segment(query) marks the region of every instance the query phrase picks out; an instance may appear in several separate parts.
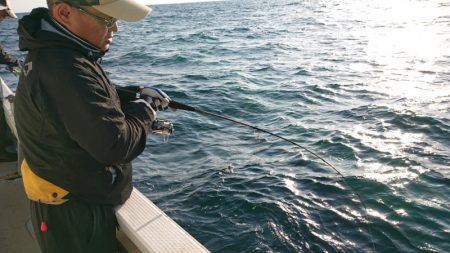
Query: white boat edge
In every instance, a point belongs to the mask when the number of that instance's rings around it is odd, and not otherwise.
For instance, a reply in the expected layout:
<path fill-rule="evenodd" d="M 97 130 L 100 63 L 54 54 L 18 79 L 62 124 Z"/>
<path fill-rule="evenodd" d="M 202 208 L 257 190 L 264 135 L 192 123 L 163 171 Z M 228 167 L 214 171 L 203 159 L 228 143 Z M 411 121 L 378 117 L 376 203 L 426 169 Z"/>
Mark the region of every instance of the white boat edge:
<path fill-rule="evenodd" d="M 200 243 L 160 209 L 137 189 L 133 188 L 131 196 L 123 205 L 116 207 L 116 215 L 119 225 L 119 229 L 117 237 L 122 249 L 128 252 L 161 253 L 201 253 L 210 251 Z M 10 97 L 15 95 L 0 77 L 1 87 L 2 101 L 7 123 L 17 137 L 14 121 L 13 108 L 13 99 Z"/>

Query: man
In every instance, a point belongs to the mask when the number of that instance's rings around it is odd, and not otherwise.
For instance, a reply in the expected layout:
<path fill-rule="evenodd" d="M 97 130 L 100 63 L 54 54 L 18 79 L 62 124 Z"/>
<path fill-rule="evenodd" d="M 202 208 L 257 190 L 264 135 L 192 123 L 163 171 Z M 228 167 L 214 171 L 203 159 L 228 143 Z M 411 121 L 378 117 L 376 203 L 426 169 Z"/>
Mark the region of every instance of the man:
<path fill-rule="evenodd" d="M 108 50 L 114 34 L 118 29 L 117 19 L 136 21 L 144 18 L 151 9 L 135 0 L 47 0 L 48 8 L 37 8 L 18 22 L 19 48 L 23 51 L 28 51 L 20 78 L 15 98 L 15 117 L 21 149 L 24 157 L 21 167 L 25 189 L 30 202 L 33 225 L 42 252 L 117 253 L 117 247 L 115 235 L 116 223 L 113 206 L 126 202 L 132 191 L 132 172 L 131 161 L 144 150 L 148 134 L 158 109 L 167 108 L 170 98 L 158 89 L 132 87 L 128 91 L 116 89 L 111 83 L 100 65 L 100 59 Z M 145 97 L 149 96 L 147 100 L 135 100 L 137 96 Z"/>
<path fill-rule="evenodd" d="M 4 162 L 13 161 L 17 160 L 17 156 L 15 138 L 6 123 L 4 112 L 2 106 L 0 106 L 0 162 Z M 4 64 L 10 71 L 14 71 L 15 68 L 20 67 L 20 61 L 6 53 L 6 51 L 0 46 L 0 64 Z M 8 17 L 13 18 L 17 18 L 17 17 L 11 8 L 8 0 L 0 0 L 0 22 Z"/>

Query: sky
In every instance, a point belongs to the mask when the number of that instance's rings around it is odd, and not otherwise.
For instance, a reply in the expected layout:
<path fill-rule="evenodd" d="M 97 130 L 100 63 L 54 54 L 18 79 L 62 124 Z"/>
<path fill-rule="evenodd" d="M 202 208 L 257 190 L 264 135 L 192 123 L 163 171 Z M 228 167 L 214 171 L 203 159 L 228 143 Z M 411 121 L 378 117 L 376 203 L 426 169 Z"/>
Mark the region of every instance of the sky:
<path fill-rule="evenodd" d="M 13 10 L 17 13 L 30 12 L 32 8 L 41 7 L 46 7 L 46 0 L 10 0 L 11 6 Z M 147 5 L 163 4 L 182 3 L 192 2 L 196 2 L 211 1 L 209 0 L 140 0 Z"/>

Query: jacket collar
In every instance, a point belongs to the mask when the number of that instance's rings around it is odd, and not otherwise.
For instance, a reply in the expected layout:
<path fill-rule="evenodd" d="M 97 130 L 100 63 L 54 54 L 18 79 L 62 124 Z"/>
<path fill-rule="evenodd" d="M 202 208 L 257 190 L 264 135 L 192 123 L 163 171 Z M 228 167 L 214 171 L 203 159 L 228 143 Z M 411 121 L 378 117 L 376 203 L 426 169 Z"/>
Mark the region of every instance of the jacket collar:
<path fill-rule="evenodd" d="M 71 41 L 73 43 L 78 45 L 82 51 L 84 51 L 88 57 L 93 58 L 101 58 L 105 53 L 101 51 L 88 42 L 77 36 L 60 24 L 57 21 L 50 17 L 51 20 L 49 21 L 45 19 L 41 19 L 41 27 L 42 31 L 52 32 L 57 34 L 62 37 L 64 37 Z"/>

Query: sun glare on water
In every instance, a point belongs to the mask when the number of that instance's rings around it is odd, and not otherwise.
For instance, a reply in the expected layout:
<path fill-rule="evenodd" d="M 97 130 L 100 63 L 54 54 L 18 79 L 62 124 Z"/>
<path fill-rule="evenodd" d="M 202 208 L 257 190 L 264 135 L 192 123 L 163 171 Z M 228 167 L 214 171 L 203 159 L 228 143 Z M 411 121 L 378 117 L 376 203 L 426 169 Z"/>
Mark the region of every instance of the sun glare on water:
<path fill-rule="evenodd" d="M 368 30 L 369 41 L 368 54 L 385 60 L 382 63 L 397 65 L 404 59 L 409 60 L 431 61 L 443 56 L 448 48 L 448 42 L 446 42 L 445 23 L 439 24 L 439 17 L 446 15 L 443 8 L 439 8 L 439 3 L 431 4 L 429 2 L 415 1 L 387 1 L 383 8 L 379 8 L 376 12 L 370 13 L 368 17 L 375 26 Z"/>
<path fill-rule="evenodd" d="M 414 130 L 416 117 L 426 120 L 429 116 L 448 118 L 450 111 L 450 80 L 448 64 L 450 57 L 449 22 L 450 5 L 444 4 L 440 1 L 421 1 L 401 0 L 397 1 L 381 0 L 383 1 L 365 2 L 344 1 L 349 17 L 339 17 L 346 20 L 357 21 L 364 25 L 354 25 L 355 30 L 348 32 L 352 35 L 359 38 L 361 49 L 361 62 L 371 64 L 360 64 L 360 69 L 351 69 L 356 72 L 366 71 L 374 74 L 369 78 L 361 81 L 367 91 L 381 94 L 381 99 L 366 107 L 370 110 L 379 111 L 388 110 L 401 121 L 408 121 L 404 126 L 396 124 L 394 119 L 385 114 L 386 119 L 380 118 L 378 123 L 382 126 L 375 127 L 372 123 L 355 125 L 352 129 L 348 129 L 346 133 L 359 140 L 366 146 L 378 152 L 381 156 L 385 155 L 396 159 L 421 161 L 426 158 L 418 157 L 411 153 L 418 146 L 425 145 L 431 141 L 423 132 Z M 401 187 L 425 172 L 425 169 L 406 164 L 398 165 L 381 163 L 374 161 L 361 160 L 360 166 L 366 170 L 365 176 L 379 181 L 391 183 L 396 186 Z M 433 143 L 433 149 L 444 150 L 447 148 L 438 143 Z M 424 153 L 430 152 L 424 148 Z M 425 122 L 423 127 L 430 123 Z"/>
<path fill-rule="evenodd" d="M 450 95 L 450 90 L 445 87 L 441 73 L 449 66 L 443 63 L 449 54 L 450 42 L 448 38 L 449 28 L 443 20 L 447 18 L 450 11 L 450 6 L 443 6 L 439 1 L 411 1 L 407 0 L 393 1 L 382 1 L 358 3 L 356 8 L 363 11 L 354 11 L 355 18 L 364 20 L 370 25 L 361 30 L 361 35 L 367 39 L 367 44 L 365 48 L 366 57 L 372 62 L 382 67 L 383 72 L 379 76 L 377 80 L 371 83 L 373 89 L 394 96 L 415 100 L 424 100 L 431 101 L 442 95 Z"/>

